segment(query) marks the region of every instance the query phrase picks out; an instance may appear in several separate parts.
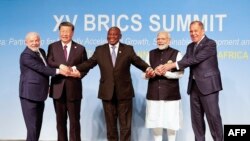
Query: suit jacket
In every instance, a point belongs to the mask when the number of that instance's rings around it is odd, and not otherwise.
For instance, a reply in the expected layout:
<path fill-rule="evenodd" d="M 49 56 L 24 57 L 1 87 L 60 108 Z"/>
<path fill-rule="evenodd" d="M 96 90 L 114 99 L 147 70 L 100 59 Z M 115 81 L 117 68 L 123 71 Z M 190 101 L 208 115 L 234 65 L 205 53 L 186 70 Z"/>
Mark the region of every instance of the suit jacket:
<path fill-rule="evenodd" d="M 218 91 L 222 90 L 222 85 L 220 72 L 218 66 L 216 43 L 214 40 L 212 40 L 205 36 L 200 42 L 196 48 L 194 51 L 194 49 L 195 43 L 190 43 L 187 48 L 186 54 L 184 56 L 181 61 L 178 62 L 179 68 L 182 69 L 187 68 L 185 67 L 190 67 L 190 73 L 188 87 L 188 94 L 190 94 L 192 85 L 194 79 L 193 78 L 194 76 L 197 85 L 202 94 L 206 95 Z"/>
<path fill-rule="evenodd" d="M 87 54 L 85 49 L 86 48 L 81 45 L 73 41 L 72 40 L 72 44 L 69 56 L 67 62 L 65 58 L 61 41 L 57 41 L 49 45 L 48 50 L 48 62 L 49 66 L 56 68 L 59 68 L 60 64 L 64 64 L 68 66 L 75 66 L 87 60 Z M 53 77 L 52 76 L 51 82 L 50 93 L 50 97 L 54 98 L 55 99 L 59 99 L 61 96 L 65 86 L 66 93 L 69 100 L 80 100 L 82 97 L 82 85 L 81 78 L 78 78 L 66 77 L 62 75 L 57 75 Z M 80 75 L 83 77 L 87 74 L 83 73 Z"/>
<path fill-rule="evenodd" d="M 35 101 L 45 101 L 47 97 L 49 88 L 49 76 L 55 75 L 56 73 L 56 69 L 52 68 L 46 67 L 39 55 L 27 47 L 26 47 L 24 51 L 21 53 L 20 60 L 20 71 L 21 71 L 19 87 L 19 95 L 20 97 Z M 45 51 L 43 49 L 39 49 L 45 59 L 46 59 Z"/>
<path fill-rule="evenodd" d="M 132 64 L 138 68 L 143 71 L 145 71 L 149 65 L 143 61 L 140 57 L 136 55 L 132 46 L 121 43 L 120 42 L 119 49 L 117 55 L 115 67 L 113 67 L 109 46 L 110 45 L 106 44 L 96 47 L 96 49 L 92 57 L 87 61 L 82 64 L 77 66 L 78 71 L 87 71 L 97 65 L 99 66 L 101 75 L 99 87 L 99 91 L 98 96 L 100 99 L 107 100 L 111 100 L 113 96 L 114 92 L 116 94 L 116 98 L 119 100 L 130 99 L 134 97 L 134 89 L 133 89 L 131 76 L 130 69 L 131 64 Z"/>

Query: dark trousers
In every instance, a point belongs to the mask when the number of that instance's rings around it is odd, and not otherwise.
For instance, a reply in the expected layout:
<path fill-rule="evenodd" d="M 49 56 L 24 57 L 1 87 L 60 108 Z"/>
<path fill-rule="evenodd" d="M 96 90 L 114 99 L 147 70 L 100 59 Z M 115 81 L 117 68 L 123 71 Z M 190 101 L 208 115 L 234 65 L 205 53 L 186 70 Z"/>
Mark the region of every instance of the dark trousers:
<path fill-rule="evenodd" d="M 132 99 L 124 100 L 118 100 L 115 98 L 111 99 L 113 100 L 102 100 L 104 111 L 106 123 L 107 131 L 107 135 L 108 141 L 119 141 L 118 130 L 117 122 L 119 121 L 120 141 L 130 141 L 131 139 L 131 129 L 132 111 Z"/>
<path fill-rule="evenodd" d="M 69 115 L 69 124 L 70 128 L 69 135 L 70 136 L 69 140 L 72 141 L 81 141 L 81 135 L 80 137 L 81 132 L 80 127 L 80 118 L 81 104 L 81 100 L 79 100 L 71 101 L 67 100 L 65 92 L 64 92 L 60 99 L 54 99 L 53 101 L 56 114 L 57 128 L 58 137 L 58 141 L 68 141 L 67 132 L 67 120 Z"/>
<path fill-rule="evenodd" d="M 26 141 L 38 141 L 39 139 L 42 123 L 43 118 L 44 106 L 44 101 L 33 101 L 28 99 L 22 98 L 20 98 L 22 110 L 23 115 L 27 130 L 27 136 Z"/>
<path fill-rule="evenodd" d="M 190 96 L 191 116 L 192 121 L 192 125 L 195 136 L 195 141 L 205 141 L 205 124 L 204 115 L 206 115 L 206 117 L 209 127 L 212 136 L 214 141 L 223 141 L 223 130 L 222 123 L 219 106 L 219 92 L 217 92 L 207 95 L 203 95 L 198 88 L 195 81 L 192 85 L 192 90 Z"/>

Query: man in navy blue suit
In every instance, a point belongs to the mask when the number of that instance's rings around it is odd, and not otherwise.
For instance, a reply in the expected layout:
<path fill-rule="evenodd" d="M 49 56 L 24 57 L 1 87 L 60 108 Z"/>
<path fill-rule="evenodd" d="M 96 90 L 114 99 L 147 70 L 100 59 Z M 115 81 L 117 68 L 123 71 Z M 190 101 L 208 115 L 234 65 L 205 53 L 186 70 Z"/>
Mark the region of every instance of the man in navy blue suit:
<path fill-rule="evenodd" d="M 220 113 L 219 104 L 219 91 L 222 90 L 222 85 L 220 71 L 218 65 L 216 42 L 206 36 L 203 23 L 199 21 L 193 21 L 190 25 L 190 35 L 192 42 L 187 47 L 187 51 L 182 60 L 176 62 L 171 64 L 167 64 L 163 67 L 163 71 L 171 69 L 171 68 L 184 69 L 188 67 L 190 68 L 190 73 L 187 93 L 190 95 L 190 101 L 191 113 L 192 125 L 195 136 L 195 141 L 205 141 L 205 122 L 204 118 L 205 114 L 210 130 L 212 136 L 214 141 L 223 141 L 223 132 L 222 121 Z"/>
<path fill-rule="evenodd" d="M 45 51 L 40 48 L 40 37 L 38 33 L 33 32 L 29 32 L 26 36 L 25 41 L 27 47 L 24 50 L 21 54 L 20 59 L 20 69 L 21 71 L 19 89 L 19 94 L 21 103 L 22 111 L 26 126 L 27 130 L 27 136 L 26 141 L 38 141 L 39 139 L 42 123 L 44 107 L 44 102 L 48 96 L 49 82 L 49 76 L 53 76 L 59 73 L 62 74 L 64 73 L 58 69 L 52 68 L 47 67 Z"/>

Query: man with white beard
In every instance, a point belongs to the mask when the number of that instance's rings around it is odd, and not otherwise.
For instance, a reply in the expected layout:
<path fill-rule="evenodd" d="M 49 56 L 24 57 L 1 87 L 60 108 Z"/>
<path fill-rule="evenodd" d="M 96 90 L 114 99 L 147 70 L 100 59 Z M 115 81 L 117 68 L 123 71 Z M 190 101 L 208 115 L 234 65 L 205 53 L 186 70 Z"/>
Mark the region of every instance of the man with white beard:
<path fill-rule="evenodd" d="M 154 140 L 157 141 L 162 141 L 163 137 L 163 129 L 167 129 L 168 141 L 175 141 L 176 135 L 176 131 L 180 129 L 182 125 L 182 115 L 181 98 L 179 88 L 179 78 L 183 76 L 184 72 L 185 71 L 181 70 L 173 69 L 163 74 L 162 66 L 167 63 L 175 62 L 182 59 L 182 55 L 178 50 L 174 49 L 169 46 L 170 42 L 170 34 L 164 31 L 158 33 L 157 38 L 157 44 L 158 48 L 151 50 L 147 59 L 147 63 L 154 69 L 154 73 L 149 75 L 150 74 L 144 74 L 144 76 L 148 81 L 148 87 L 146 99 L 146 118 L 145 120 L 146 124 L 146 128 L 152 128 L 153 132 Z"/>

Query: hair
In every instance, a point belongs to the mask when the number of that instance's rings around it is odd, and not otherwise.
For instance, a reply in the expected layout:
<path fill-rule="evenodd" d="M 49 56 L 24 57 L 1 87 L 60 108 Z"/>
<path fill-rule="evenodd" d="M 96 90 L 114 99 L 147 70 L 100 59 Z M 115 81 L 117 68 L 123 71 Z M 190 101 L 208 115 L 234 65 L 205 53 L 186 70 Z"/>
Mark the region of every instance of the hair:
<path fill-rule="evenodd" d="M 193 21 L 190 23 L 190 26 L 197 23 L 201 28 L 202 29 L 204 29 L 204 26 L 202 22 L 197 20 Z"/>
<path fill-rule="evenodd" d="M 40 35 L 36 32 L 28 32 L 25 37 L 25 41 L 26 40 L 31 36 L 36 36 L 40 38 Z"/>
<path fill-rule="evenodd" d="M 72 28 L 72 31 L 74 31 L 74 25 L 71 23 L 66 21 L 61 23 L 60 22 L 59 29 L 60 30 L 62 26 L 67 26 Z"/>
<path fill-rule="evenodd" d="M 171 36 L 169 32 L 165 31 L 160 31 L 157 35 L 158 37 L 160 33 L 161 35 L 161 33 L 166 35 L 168 39 L 171 39 Z"/>
<path fill-rule="evenodd" d="M 115 29 L 119 30 L 120 34 L 121 32 L 121 31 L 119 27 L 115 26 L 111 27 L 110 27 L 108 31 L 112 30 L 110 29 Z"/>

